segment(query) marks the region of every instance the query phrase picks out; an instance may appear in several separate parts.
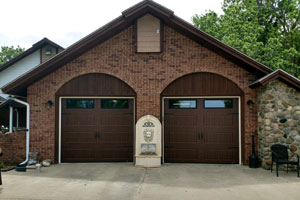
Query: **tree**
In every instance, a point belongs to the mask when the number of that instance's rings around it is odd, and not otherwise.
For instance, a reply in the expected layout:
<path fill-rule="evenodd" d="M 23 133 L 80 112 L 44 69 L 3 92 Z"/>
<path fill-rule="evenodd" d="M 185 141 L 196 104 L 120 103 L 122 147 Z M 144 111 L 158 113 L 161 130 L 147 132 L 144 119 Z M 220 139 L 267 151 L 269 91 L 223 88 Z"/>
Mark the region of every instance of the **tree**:
<path fill-rule="evenodd" d="M 5 63 L 7 62 L 18 55 L 24 51 L 24 48 L 22 48 L 18 46 L 15 49 L 12 45 L 11 47 L 6 46 L 2 46 L 1 48 L 0 55 L 0 66 Z"/>
<path fill-rule="evenodd" d="M 222 7 L 224 14 L 218 16 L 214 11 L 209 11 L 203 15 L 193 15 L 193 22 L 195 26 L 220 40 L 264 64 L 274 69 L 280 68 L 300 78 L 300 0 L 224 0 Z"/>

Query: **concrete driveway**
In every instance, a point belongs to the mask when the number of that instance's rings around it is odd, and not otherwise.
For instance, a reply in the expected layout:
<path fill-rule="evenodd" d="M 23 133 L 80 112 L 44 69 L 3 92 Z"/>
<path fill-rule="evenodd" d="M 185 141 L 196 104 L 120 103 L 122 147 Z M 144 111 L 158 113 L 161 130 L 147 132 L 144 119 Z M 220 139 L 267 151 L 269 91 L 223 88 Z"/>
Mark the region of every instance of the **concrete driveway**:
<path fill-rule="evenodd" d="M 76 164 L 66 164 L 54 165 L 49 168 L 43 168 L 40 173 L 30 170 L 25 173 L 12 171 L 3 173 L 3 184 L 0 188 L 0 199 L 51 199 L 55 200 L 100 199 L 108 200 L 112 199 L 123 200 L 133 199 L 172 200 L 191 200 L 195 199 L 213 200 L 217 199 L 228 200 L 238 199 L 265 200 L 300 199 L 300 178 L 296 178 L 296 172 L 287 173 L 281 171 L 279 179 L 268 171 L 261 169 L 250 169 L 246 166 L 230 165 L 194 164 L 166 164 L 160 168 L 142 168 L 134 167 L 132 163 L 80 163 Z"/>

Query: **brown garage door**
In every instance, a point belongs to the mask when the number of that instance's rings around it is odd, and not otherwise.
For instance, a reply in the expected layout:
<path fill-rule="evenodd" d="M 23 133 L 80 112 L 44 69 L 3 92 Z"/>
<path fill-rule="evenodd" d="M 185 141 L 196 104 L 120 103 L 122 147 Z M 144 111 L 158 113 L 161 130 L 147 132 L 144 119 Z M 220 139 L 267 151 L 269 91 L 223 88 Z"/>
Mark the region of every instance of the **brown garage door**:
<path fill-rule="evenodd" d="M 189 162 L 212 163 L 239 163 L 238 116 L 238 99 L 232 98 L 234 99 L 165 99 L 164 104 L 165 109 L 164 118 L 164 132 L 165 162 Z"/>
<path fill-rule="evenodd" d="M 133 125 L 134 121 L 133 116 L 133 99 L 94 99 L 88 98 L 86 99 L 62 99 L 62 106 L 61 149 L 61 156 L 62 162 L 91 162 L 114 161 L 133 161 Z"/>

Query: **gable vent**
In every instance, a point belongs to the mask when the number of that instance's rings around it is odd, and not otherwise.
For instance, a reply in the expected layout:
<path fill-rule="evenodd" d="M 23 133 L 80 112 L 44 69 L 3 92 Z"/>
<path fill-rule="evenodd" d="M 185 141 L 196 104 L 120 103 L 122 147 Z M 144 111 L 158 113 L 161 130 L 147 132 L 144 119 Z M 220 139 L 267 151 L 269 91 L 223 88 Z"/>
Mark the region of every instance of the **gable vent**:
<path fill-rule="evenodd" d="M 161 50 L 161 44 L 160 46 L 161 40 L 161 33 L 160 20 L 156 18 L 151 15 L 147 14 L 137 20 L 137 52 L 160 52 Z"/>

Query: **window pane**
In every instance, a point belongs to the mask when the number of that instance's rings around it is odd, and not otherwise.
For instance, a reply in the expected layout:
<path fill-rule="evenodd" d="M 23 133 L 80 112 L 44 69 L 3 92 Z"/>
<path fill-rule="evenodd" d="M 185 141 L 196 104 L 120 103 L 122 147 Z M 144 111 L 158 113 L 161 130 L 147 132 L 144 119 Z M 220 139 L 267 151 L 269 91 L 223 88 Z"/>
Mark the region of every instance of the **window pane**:
<path fill-rule="evenodd" d="M 233 107 L 233 103 L 232 99 L 209 99 L 211 100 L 206 99 L 205 101 L 204 99 L 204 108 L 231 108 Z"/>
<path fill-rule="evenodd" d="M 110 108 L 121 109 L 125 109 L 129 107 L 128 99 L 102 99 L 101 102 L 101 108 Z"/>
<path fill-rule="evenodd" d="M 85 109 L 90 109 L 94 108 L 94 99 L 67 99 L 66 105 L 67 103 L 67 108 L 74 109 L 74 108 Z"/>
<path fill-rule="evenodd" d="M 197 107 L 197 103 L 196 100 L 179 99 L 169 99 L 169 108 L 183 108 L 192 109 Z"/>

